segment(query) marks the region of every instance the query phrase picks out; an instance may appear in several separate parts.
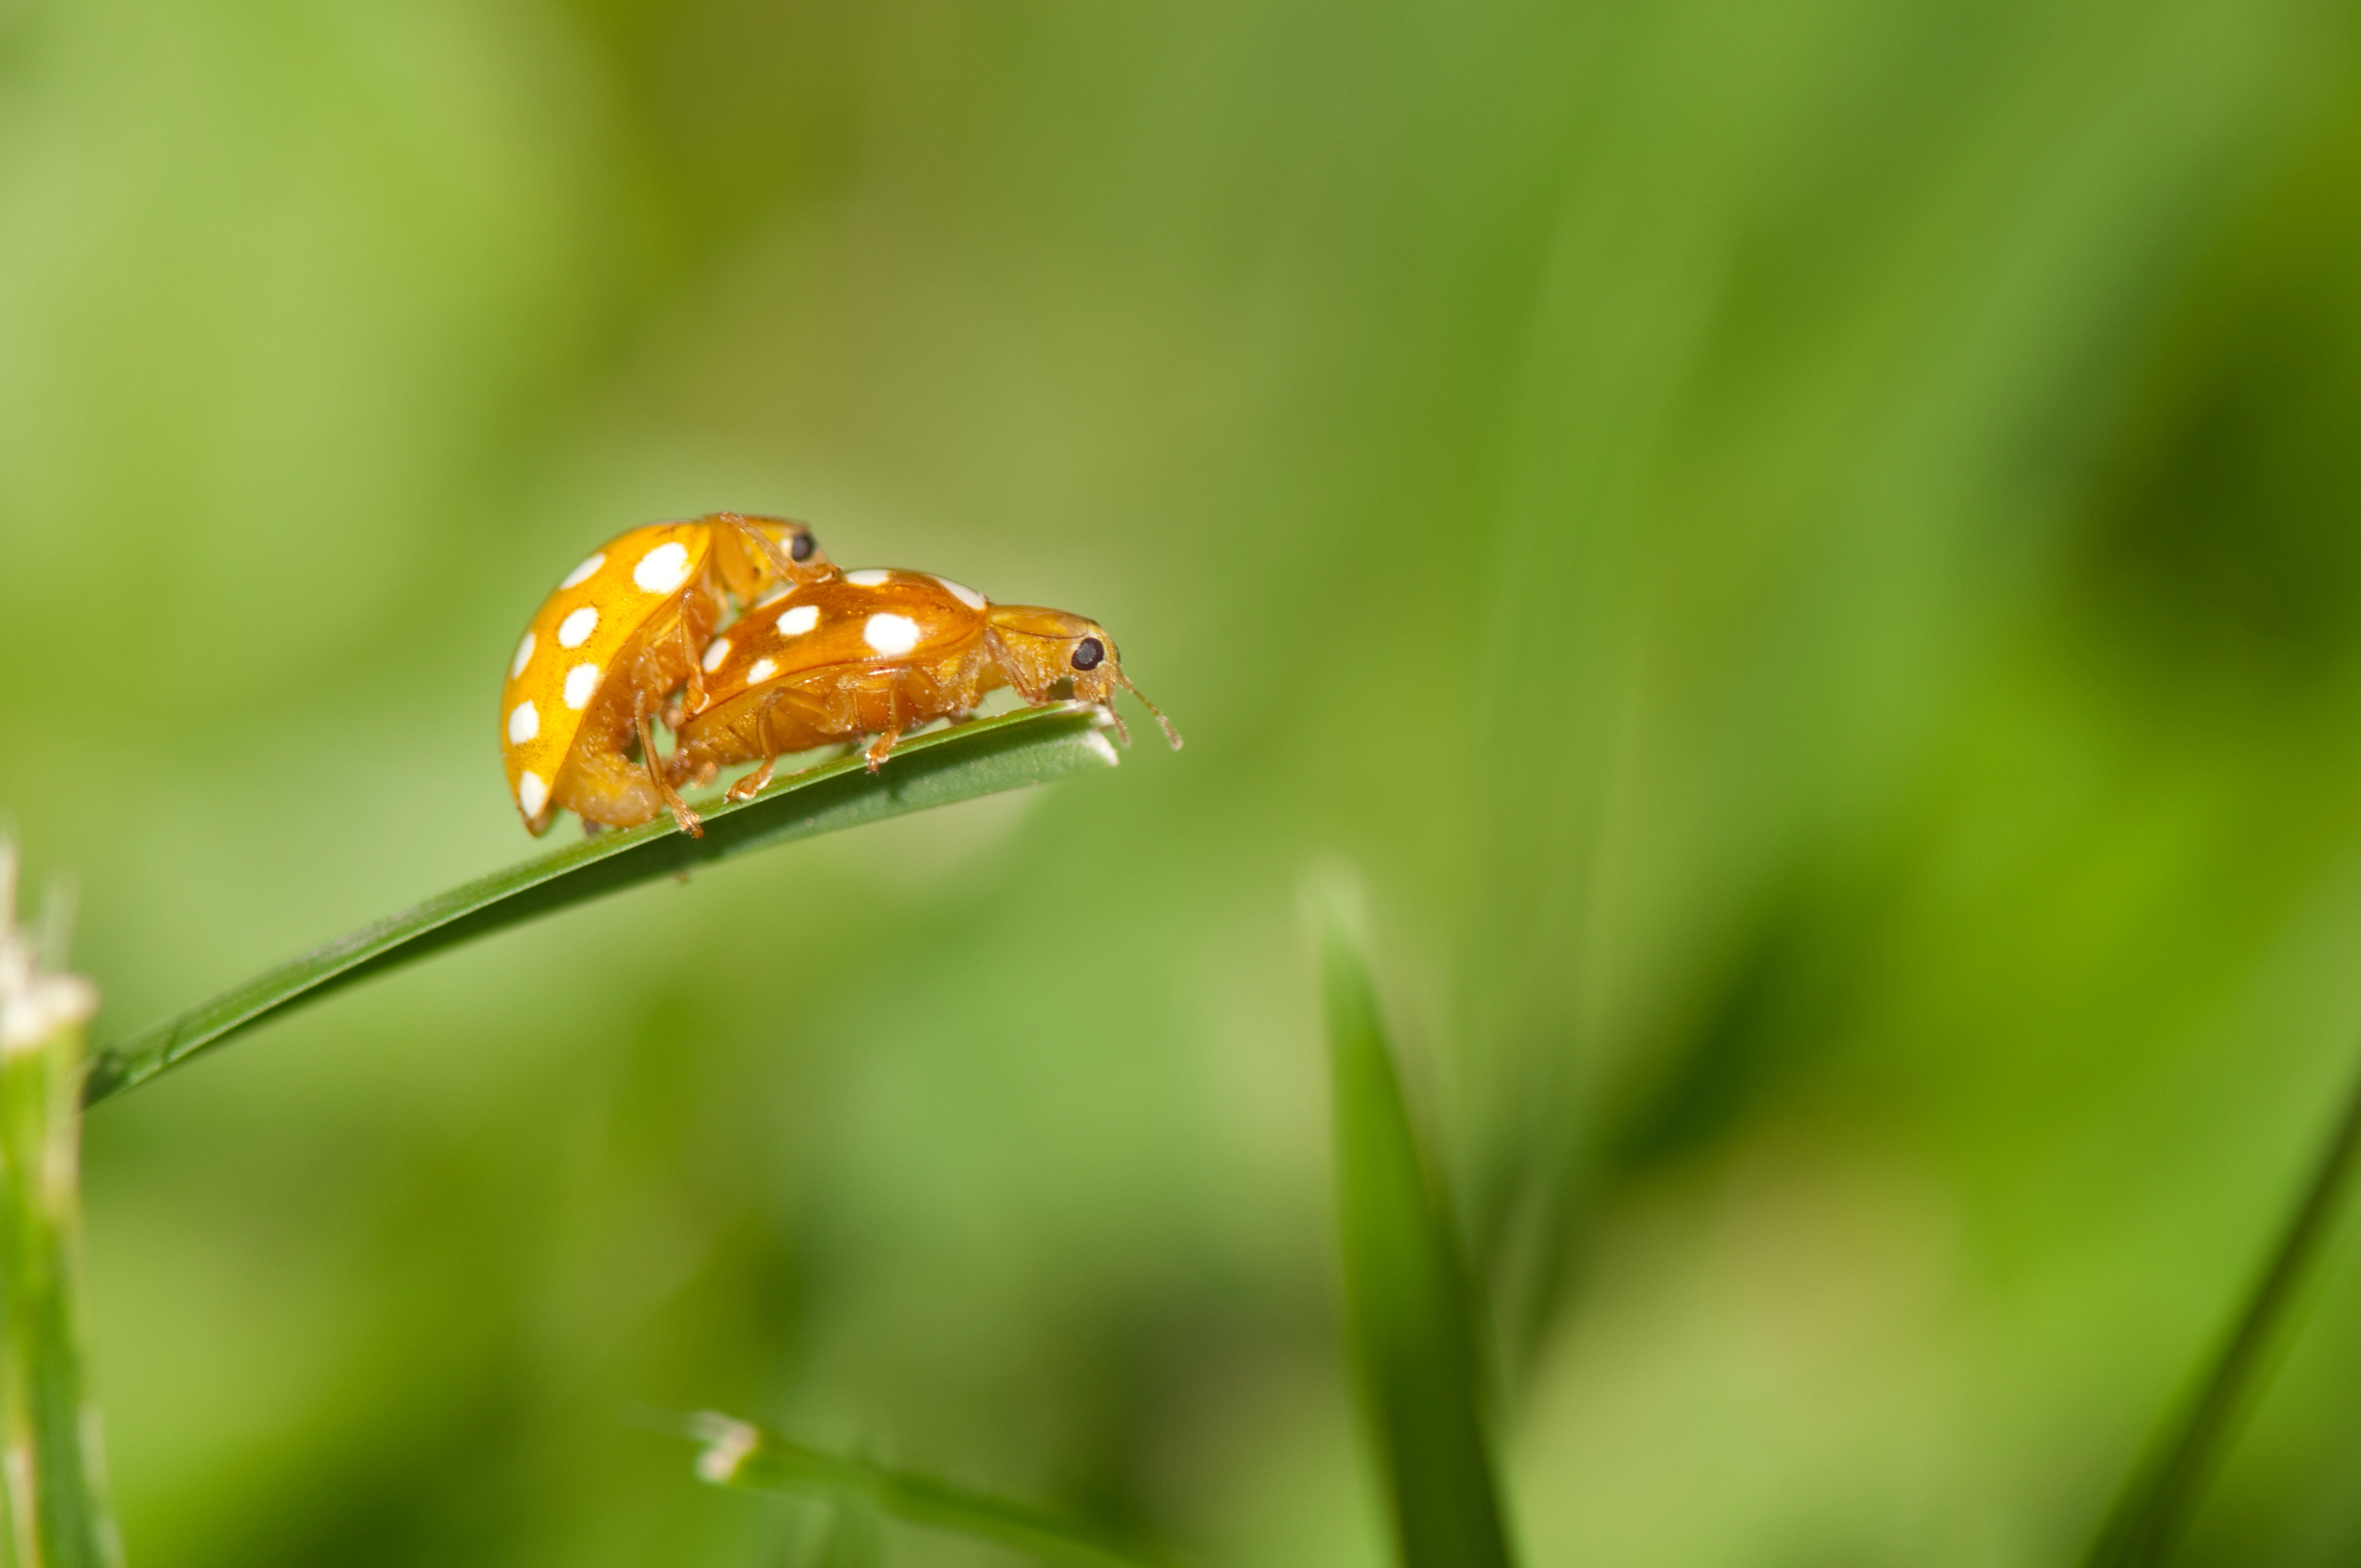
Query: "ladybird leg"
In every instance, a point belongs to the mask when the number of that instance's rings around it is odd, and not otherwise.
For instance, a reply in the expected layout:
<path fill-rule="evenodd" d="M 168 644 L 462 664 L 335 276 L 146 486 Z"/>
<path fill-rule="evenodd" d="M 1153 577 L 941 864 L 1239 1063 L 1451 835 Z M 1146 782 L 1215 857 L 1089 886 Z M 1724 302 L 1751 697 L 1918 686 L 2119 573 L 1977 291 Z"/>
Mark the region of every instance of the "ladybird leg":
<path fill-rule="evenodd" d="M 994 634 L 988 639 L 977 682 L 979 699 L 984 690 L 1005 684 L 1029 706 L 1041 707 L 1059 700 L 1052 695 L 1056 681 L 1035 682 L 1028 679 L 1024 663 L 1009 656 L 1005 644 Z"/>
<path fill-rule="evenodd" d="M 734 782 L 726 793 L 726 798 L 735 801 L 749 799 L 768 786 L 772 779 L 776 759 L 775 743 L 771 733 L 772 705 L 766 704 L 759 710 L 756 720 L 757 732 L 764 751 L 763 762 L 757 771 Z"/>
<path fill-rule="evenodd" d="M 879 772 L 884 760 L 890 755 L 906 726 L 901 715 L 902 682 L 898 676 L 888 682 L 886 686 L 888 724 L 886 729 L 872 740 L 863 751 L 867 769 L 872 774 Z"/>
<path fill-rule="evenodd" d="M 761 765 L 755 772 L 734 782 L 726 792 L 726 798 L 734 801 L 748 800 L 768 786 L 771 782 L 776 760 L 775 756 L 766 756 Z"/>
<path fill-rule="evenodd" d="M 703 684 L 702 650 L 695 647 L 689 633 L 688 618 L 685 614 L 675 621 L 677 641 L 687 673 L 683 703 L 667 708 L 667 727 L 676 731 L 680 726 L 668 716 L 675 710 L 688 716 L 701 711 L 708 705 L 708 696 Z"/>
<path fill-rule="evenodd" d="M 637 728 L 642 750 L 642 764 L 682 832 L 693 838 L 702 838 L 702 826 L 700 817 L 680 796 L 667 775 L 669 771 L 655 746 L 649 712 L 643 709 L 637 715 Z"/>

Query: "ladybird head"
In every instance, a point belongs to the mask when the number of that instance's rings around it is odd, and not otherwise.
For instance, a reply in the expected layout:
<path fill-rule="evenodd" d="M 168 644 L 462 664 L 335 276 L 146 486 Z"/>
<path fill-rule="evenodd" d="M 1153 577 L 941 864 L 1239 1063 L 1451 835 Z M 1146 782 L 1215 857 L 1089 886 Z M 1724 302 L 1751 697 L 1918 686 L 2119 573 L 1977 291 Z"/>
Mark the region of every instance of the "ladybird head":
<path fill-rule="evenodd" d="M 1012 684 L 1033 693 L 1067 681 L 1076 700 L 1100 705 L 1114 718 L 1117 731 L 1127 742 L 1127 734 L 1115 710 L 1114 695 L 1118 686 L 1130 691 L 1158 719 L 1174 750 L 1182 743 L 1179 732 L 1122 671 L 1116 644 L 1104 627 L 1085 618 L 1041 607 L 993 605 L 990 619 L 1011 667 Z"/>
<path fill-rule="evenodd" d="M 807 525 L 796 520 L 723 511 L 702 520 L 713 526 L 722 584 L 746 604 L 766 593 L 803 586 L 834 576 L 836 571 Z"/>

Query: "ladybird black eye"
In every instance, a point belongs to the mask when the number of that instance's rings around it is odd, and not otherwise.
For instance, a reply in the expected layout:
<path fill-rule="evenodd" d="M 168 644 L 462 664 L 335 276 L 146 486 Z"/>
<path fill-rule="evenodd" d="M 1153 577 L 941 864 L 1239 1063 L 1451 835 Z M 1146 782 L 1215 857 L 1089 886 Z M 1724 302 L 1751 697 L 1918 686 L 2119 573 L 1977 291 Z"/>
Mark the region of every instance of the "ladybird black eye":
<path fill-rule="evenodd" d="M 798 532 L 793 537 L 788 550 L 792 559 L 799 563 L 807 560 L 815 553 L 816 542 L 808 532 Z"/>
<path fill-rule="evenodd" d="M 1096 668 L 1105 658 L 1104 644 L 1096 637 L 1085 637 L 1075 646 L 1070 661 L 1074 669 L 1086 672 Z"/>

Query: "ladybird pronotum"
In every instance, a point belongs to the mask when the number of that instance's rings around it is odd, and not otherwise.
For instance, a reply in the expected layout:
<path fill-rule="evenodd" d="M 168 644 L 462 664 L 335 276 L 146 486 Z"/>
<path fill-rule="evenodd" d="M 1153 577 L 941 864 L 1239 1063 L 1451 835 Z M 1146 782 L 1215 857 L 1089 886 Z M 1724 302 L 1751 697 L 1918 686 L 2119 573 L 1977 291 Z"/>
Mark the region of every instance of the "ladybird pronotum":
<path fill-rule="evenodd" d="M 776 586 L 822 582 L 834 573 L 804 523 L 779 519 L 718 512 L 694 521 L 642 526 L 618 536 L 583 560 L 545 599 L 511 656 L 500 705 L 501 748 L 511 795 L 529 831 L 543 834 L 559 808 L 572 810 L 588 824 L 636 826 L 669 807 L 686 832 L 702 830 L 656 760 L 652 723 L 670 693 L 686 685 L 693 701 L 702 698 L 697 658 L 727 609 L 728 595 L 748 604 Z"/>
<path fill-rule="evenodd" d="M 1058 699 L 1059 687 L 1113 714 L 1115 687 L 1130 690 L 1157 718 L 1176 750 L 1180 734 L 1123 674 L 1113 639 L 1093 620 L 1047 608 L 997 605 L 961 584 L 917 572 L 864 569 L 797 587 L 743 615 L 707 646 L 699 663 L 707 683 L 703 700 L 686 711 L 666 771 L 674 782 L 708 783 L 721 767 L 752 761 L 761 767 L 730 787 L 730 798 L 745 798 L 767 784 L 778 756 L 873 735 L 865 751 L 868 769 L 877 771 L 904 732 L 937 718 L 963 718 L 987 693 L 1005 685 L 1036 706 Z"/>

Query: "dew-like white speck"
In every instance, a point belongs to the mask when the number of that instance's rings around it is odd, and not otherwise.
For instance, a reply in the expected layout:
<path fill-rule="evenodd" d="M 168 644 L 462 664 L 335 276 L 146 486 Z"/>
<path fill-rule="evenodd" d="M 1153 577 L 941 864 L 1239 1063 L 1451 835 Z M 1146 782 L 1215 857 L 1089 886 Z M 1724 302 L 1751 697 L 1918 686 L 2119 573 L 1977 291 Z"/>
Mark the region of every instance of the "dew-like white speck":
<path fill-rule="evenodd" d="M 1121 755 L 1101 728 L 1093 727 L 1082 734 L 1082 743 L 1110 767 L 1121 765 Z"/>
<path fill-rule="evenodd" d="M 577 609 L 563 620 L 557 631 L 557 640 L 561 646 L 569 649 L 580 647 L 596 630 L 600 615 L 595 607 L 586 605 Z"/>
<path fill-rule="evenodd" d="M 784 612 L 775 623 L 778 632 L 786 636 L 796 636 L 810 632 L 817 625 L 820 618 L 819 607 L 810 604 L 795 606 Z"/>
<path fill-rule="evenodd" d="M 678 588 L 686 578 L 688 571 L 687 548 L 679 541 L 669 541 L 655 547 L 643 555 L 633 569 L 633 581 L 641 588 L 651 593 L 668 594 Z"/>
<path fill-rule="evenodd" d="M 887 569 L 864 569 L 846 574 L 843 579 L 849 585 L 864 587 L 873 587 L 884 585 L 894 575 Z"/>
<path fill-rule="evenodd" d="M 529 630 L 524 635 L 517 648 L 511 665 L 511 680 L 521 676 L 532 659 L 536 644 L 536 635 Z"/>
<path fill-rule="evenodd" d="M 561 588 L 571 588 L 578 586 L 597 573 L 604 564 L 606 558 L 604 552 L 593 554 L 581 563 L 558 584 Z"/>
<path fill-rule="evenodd" d="M 972 588 L 947 578 L 937 576 L 934 580 L 941 587 L 970 609 L 981 612 L 986 609 L 987 602 L 984 597 Z"/>
<path fill-rule="evenodd" d="M 726 660 L 731 648 L 731 641 L 725 637 L 717 639 L 708 645 L 701 660 L 702 668 L 708 673 L 716 672 Z"/>
<path fill-rule="evenodd" d="M 539 719 L 535 705 L 530 699 L 518 705 L 509 715 L 507 728 L 508 736 L 511 744 L 523 744 L 536 738 L 539 731 Z"/>
<path fill-rule="evenodd" d="M 755 662 L 747 672 L 747 679 L 750 684 L 756 684 L 768 679 L 776 672 L 777 666 L 772 659 L 763 658 Z"/>
<path fill-rule="evenodd" d="M 908 653 L 919 641 L 919 627 L 911 618 L 897 614 L 881 612 L 869 617 L 864 624 L 863 636 L 865 642 L 877 652 L 890 657 Z"/>
<path fill-rule="evenodd" d="M 585 707 L 598 688 L 600 671 L 596 663 L 584 663 L 575 666 L 566 673 L 564 684 L 564 700 L 569 708 L 578 711 Z"/>
<path fill-rule="evenodd" d="M 548 801 L 548 785 L 534 773 L 529 770 L 520 775 L 517 787 L 519 803 L 527 817 L 538 817 Z"/>
<path fill-rule="evenodd" d="M 708 1434 L 708 1444 L 697 1455 L 694 1465 L 700 1479 L 718 1486 L 731 1483 L 747 1458 L 760 1447 L 761 1432 L 747 1423 L 723 1419 L 716 1423 L 717 1430 Z"/>

